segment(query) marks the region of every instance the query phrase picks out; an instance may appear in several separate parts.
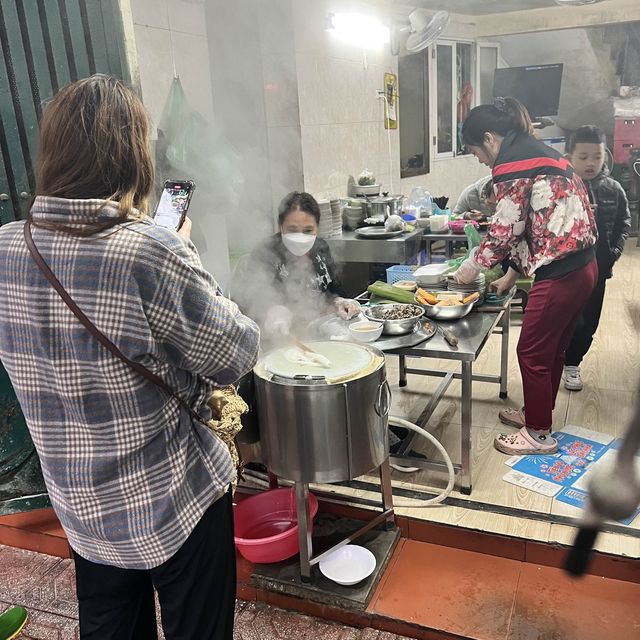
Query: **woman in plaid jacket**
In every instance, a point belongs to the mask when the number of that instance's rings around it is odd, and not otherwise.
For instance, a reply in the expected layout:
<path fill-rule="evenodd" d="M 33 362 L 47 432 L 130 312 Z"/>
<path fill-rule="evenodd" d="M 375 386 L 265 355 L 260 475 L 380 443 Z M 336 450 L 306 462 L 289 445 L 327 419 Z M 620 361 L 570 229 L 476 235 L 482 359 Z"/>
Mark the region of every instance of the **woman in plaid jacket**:
<path fill-rule="evenodd" d="M 228 488 L 236 473 L 227 447 L 193 415 L 210 418 L 207 401 L 213 389 L 231 384 L 253 368 L 258 353 L 259 329 L 220 293 L 215 279 L 205 271 L 189 235 L 189 222 L 177 233 L 154 224 L 145 214 L 153 182 L 148 116 L 136 93 L 114 78 L 97 75 L 66 86 L 47 106 L 41 119 L 36 194 L 28 222 L 37 251 L 78 307 L 127 359 L 143 366 L 181 398 L 181 402 L 112 354 L 80 322 L 43 275 L 26 246 L 25 221 L 16 221 L 0 228 L 0 356 L 15 389 L 39 456 L 50 499 L 74 552 L 81 639 L 156 639 L 154 588 L 159 595 L 165 638 L 232 640 L 235 593 L 235 560 L 231 498 Z"/>

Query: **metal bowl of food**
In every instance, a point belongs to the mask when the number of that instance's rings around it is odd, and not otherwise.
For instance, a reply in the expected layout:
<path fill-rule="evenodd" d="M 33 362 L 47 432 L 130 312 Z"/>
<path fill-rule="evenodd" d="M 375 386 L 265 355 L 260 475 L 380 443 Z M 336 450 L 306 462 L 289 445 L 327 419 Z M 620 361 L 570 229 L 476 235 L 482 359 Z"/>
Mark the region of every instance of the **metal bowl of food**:
<path fill-rule="evenodd" d="M 468 315 L 479 298 L 465 304 L 461 302 L 445 306 L 441 304 L 425 304 L 421 302 L 416 298 L 416 302 L 424 311 L 427 317 L 438 320 L 455 320 L 460 319 Z"/>
<path fill-rule="evenodd" d="M 403 335 L 409 333 L 414 330 L 416 325 L 424 314 L 424 310 L 420 306 L 412 304 L 398 304 L 382 304 L 372 307 L 363 309 L 364 315 L 370 320 L 383 323 L 383 328 L 382 333 L 385 335 Z"/>

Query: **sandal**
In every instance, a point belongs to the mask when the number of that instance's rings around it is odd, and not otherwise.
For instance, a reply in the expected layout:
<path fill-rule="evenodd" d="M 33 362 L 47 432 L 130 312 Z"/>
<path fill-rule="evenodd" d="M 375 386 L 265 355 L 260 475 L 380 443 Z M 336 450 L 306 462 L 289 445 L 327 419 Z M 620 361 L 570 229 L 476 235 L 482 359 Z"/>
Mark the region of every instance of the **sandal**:
<path fill-rule="evenodd" d="M 539 442 L 531 436 L 525 427 L 522 427 L 516 434 L 502 434 L 496 437 L 494 441 L 494 445 L 497 450 L 509 455 L 534 455 L 538 454 L 545 455 L 550 455 L 555 454 L 558 450 L 558 443 L 556 439 L 549 436 L 548 440 L 548 444 Z"/>
<path fill-rule="evenodd" d="M 524 412 L 524 408 L 520 409 L 507 408 L 501 410 L 499 413 L 499 419 L 502 424 L 513 427 L 520 428 L 526 425 Z"/>

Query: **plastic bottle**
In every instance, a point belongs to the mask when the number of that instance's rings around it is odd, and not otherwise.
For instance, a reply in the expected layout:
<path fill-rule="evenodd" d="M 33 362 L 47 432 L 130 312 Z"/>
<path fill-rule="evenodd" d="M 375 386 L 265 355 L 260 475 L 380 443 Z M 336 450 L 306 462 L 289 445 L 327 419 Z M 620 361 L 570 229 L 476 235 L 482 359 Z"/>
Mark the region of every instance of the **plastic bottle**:
<path fill-rule="evenodd" d="M 425 191 L 425 195 L 423 199 L 423 203 L 421 209 L 421 217 L 430 217 L 433 212 L 433 202 L 431 194 L 427 191 Z"/>

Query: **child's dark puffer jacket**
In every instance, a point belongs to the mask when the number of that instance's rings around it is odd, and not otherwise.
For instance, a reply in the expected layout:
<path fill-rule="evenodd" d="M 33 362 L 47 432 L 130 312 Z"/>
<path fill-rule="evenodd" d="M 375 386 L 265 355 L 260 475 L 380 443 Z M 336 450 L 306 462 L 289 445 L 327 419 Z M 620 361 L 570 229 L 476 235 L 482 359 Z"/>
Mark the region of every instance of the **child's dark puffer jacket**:
<path fill-rule="evenodd" d="M 597 246 L 597 256 L 601 277 L 610 278 L 612 274 L 612 267 L 622 254 L 631 226 L 631 217 L 626 195 L 620 183 L 610 177 L 606 168 L 597 176 L 591 180 L 584 180 L 592 204 L 597 204 L 596 219 L 599 235 Z"/>

